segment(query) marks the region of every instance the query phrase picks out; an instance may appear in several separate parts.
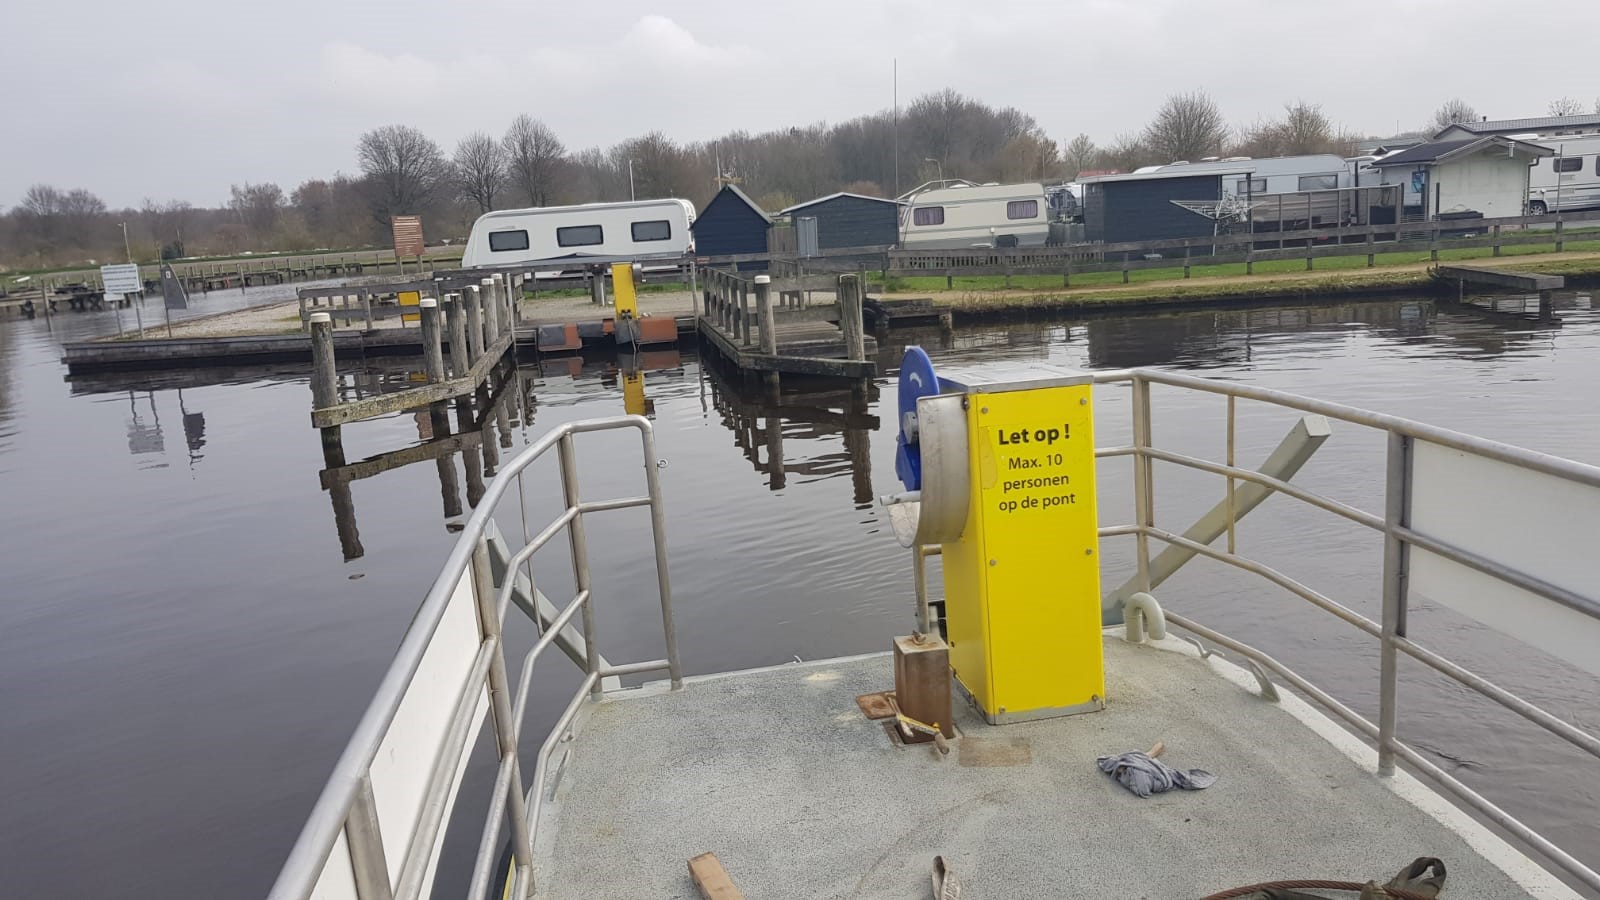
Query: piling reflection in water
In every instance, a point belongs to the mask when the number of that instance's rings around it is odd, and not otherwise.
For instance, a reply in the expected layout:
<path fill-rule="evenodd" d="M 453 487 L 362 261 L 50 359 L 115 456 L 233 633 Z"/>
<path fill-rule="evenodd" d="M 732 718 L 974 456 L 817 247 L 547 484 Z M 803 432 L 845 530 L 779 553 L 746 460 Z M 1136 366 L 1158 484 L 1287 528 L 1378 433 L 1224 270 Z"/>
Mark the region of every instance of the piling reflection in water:
<path fill-rule="evenodd" d="M 329 495 L 341 551 L 347 562 L 364 556 L 358 525 L 352 483 L 421 462 L 434 461 L 438 473 L 443 514 L 447 531 L 457 531 L 461 529 L 460 517 L 483 498 L 486 480 L 493 477 L 499 466 L 500 449 L 512 447 L 514 423 L 525 420 L 525 411 L 531 403 L 531 374 L 508 361 L 478 392 L 454 400 L 456 427 L 452 432 L 446 403 L 411 412 L 417 428 L 418 443 L 347 464 L 341 443 L 323 443 L 325 468 L 318 475 L 322 487 Z M 367 371 L 351 383 L 394 384 L 396 379 Z M 461 456 L 466 479 L 466 508 L 461 503 L 461 487 L 455 463 L 456 454 Z"/>
<path fill-rule="evenodd" d="M 774 492 L 788 487 L 791 476 L 812 480 L 831 477 L 848 471 L 852 479 L 854 503 L 858 509 L 875 503 L 871 478 L 870 433 L 879 427 L 879 417 L 868 411 L 877 391 L 873 386 L 808 390 L 796 378 L 789 381 L 800 389 L 772 394 L 770 390 L 742 387 L 722 366 L 703 360 L 701 370 L 705 390 L 709 392 L 710 406 L 721 416 L 721 422 L 733 434 L 734 444 L 756 471 L 769 475 L 768 488 Z M 830 441 L 837 436 L 843 452 L 825 452 L 792 460 L 786 456 L 785 441 L 813 442 Z"/>

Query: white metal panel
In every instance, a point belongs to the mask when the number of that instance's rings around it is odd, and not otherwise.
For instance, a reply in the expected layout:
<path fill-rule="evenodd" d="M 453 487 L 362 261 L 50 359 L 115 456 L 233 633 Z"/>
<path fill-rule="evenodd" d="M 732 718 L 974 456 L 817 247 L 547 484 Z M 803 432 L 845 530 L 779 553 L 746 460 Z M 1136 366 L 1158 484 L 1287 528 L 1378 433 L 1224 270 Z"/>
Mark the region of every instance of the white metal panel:
<path fill-rule="evenodd" d="M 357 900 L 358 896 L 352 863 L 345 831 L 341 828 L 311 894 L 312 900 Z"/>
<path fill-rule="evenodd" d="M 1412 530 L 1592 600 L 1600 594 L 1600 563 L 1592 548 L 1592 536 L 1600 532 L 1600 489 L 1419 440 L 1414 444 L 1411 512 Z M 1409 590 L 1412 598 L 1441 604 L 1593 673 L 1600 675 L 1600 621 L 1576 610 L 1515 587 L 1473 569 L 1414 546 L 1410 550 Z"/>
<path fill-rule="evenodd" d="M 426 790 L 427 779 L 441 751 L 456 702 L 461 695 L 481 642 L 470 568 L 457 585 L 373 761 L 371 771 L 374 799 L 391 879 L 397 880 L 408 845 L 417 826 Z M 472 747 L 470 738 L 463 755 Z M 476 735 L 476 723 L 468 734 Z"/>
<path fill-rule="evenodd" d="M 421 885 L 419 897 L 431 897 L 433 892 L 433 884 L 445 841 L 447 829 L 464 775 L 471 757 L 470 752 L 462 752 L 452 776 L 452 780 L 442 819 L 443 825 L 437 833 Z M 479 692 L 478 704 L 474 712 L 470 733 L 475 734 L 479 731 L 490 707 L 489 693 L 486 687 Z"/>
<path fill-rule="evenodd" d="M 1435 213 L 1474 210 L 1489 218 L 1522 215 L 1528 189 L 1529 159 L 1521 156 L 1508 156 L 1489 150 L 1437 165 L 1432 171 L 1438 185 Z"/>

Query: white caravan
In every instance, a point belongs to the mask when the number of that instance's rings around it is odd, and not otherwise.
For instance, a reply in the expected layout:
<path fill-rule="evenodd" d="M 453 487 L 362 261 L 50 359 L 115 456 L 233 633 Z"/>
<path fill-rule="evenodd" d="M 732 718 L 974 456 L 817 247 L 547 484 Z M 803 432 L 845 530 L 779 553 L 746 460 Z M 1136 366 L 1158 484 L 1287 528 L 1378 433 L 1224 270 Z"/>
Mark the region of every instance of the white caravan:
<path fill-rule="evenodd" d="M 682 256 L 693 249 L 690 227 L 696 215 L 692 203 L 682 199 L 650 200 L 492 211 L 481 216 L 474 224 L 463 253 L 462 268 L 586 258 L 639 260 Z"/>
<path fill-rule="evenodd" d="M 935 249 L 1036 246 L 1045 244 L 1049 233 L 1049 210 L 1044 189 L 1040 183 L 963 186 L 930 190 L 914 195 L 901 215 L 901 247 L 909 249 Z"/>
<path fill-rule="evenodd" d="M 1266 195 L 1342 189 L 1354 186 L 1355 165 L 1334 153 L 1295 156 L 1264 158 L 1234 157 L 1219 160 L 1190 163 L 1176 163 L 1155 167 L 1151 170 L 1163 173 L 1189 172 L 1196 175 L 1223 174 L 1223 192 L 1237 198 Z"/>
<path fill-rule="evenodd" d="M 1555 151 L 1555 156 L 1535 160 L 1529 175 L 1528 212 L 1536 216 L 1552 212 L 1600 208 L 1600 134 L 1570 137 L 1532 140 L 1531 142 Z"/>

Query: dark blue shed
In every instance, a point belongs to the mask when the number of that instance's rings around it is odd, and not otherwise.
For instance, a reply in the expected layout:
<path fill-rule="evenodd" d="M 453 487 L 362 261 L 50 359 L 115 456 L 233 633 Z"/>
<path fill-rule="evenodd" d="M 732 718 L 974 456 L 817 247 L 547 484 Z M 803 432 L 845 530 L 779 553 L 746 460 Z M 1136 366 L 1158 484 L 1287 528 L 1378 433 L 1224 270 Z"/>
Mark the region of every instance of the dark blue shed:
<path fill-rule="evenodd" d="M 789 207 L 779 214 L 789 216 L 792 223 L 803 217 L 814 217 L 817 221 L 818 249 L 869 247 L 893 245 L 898 242 L 899 220 L 901 204 L 893 200 L 840 192 Z"/>
<path fill-rule="evenodd" d="M 772 218 L 735 185 L 724 185 L 696 219 L 691 227 L 695 240 L 695 251 L 698 256 L 723 256 L 739 254 L 760 254 L 769 252 L 769 233 L 774 224 Z"/>
<path fill-rule="evenodd" d="M 1084 219 L 1086 240 L 1110 243 L 1150 241 L 1213 236 L 1215 220 L 1178 205 L 1172 201 L 1217 201 L 1222 198 L 1222 177 L 1237 172 L 1210 172 L 1192 175 L 1181 172 L 1162 171 L 1149 173 L 1087 177 L 1079 180 L 1084 186 Z"/>

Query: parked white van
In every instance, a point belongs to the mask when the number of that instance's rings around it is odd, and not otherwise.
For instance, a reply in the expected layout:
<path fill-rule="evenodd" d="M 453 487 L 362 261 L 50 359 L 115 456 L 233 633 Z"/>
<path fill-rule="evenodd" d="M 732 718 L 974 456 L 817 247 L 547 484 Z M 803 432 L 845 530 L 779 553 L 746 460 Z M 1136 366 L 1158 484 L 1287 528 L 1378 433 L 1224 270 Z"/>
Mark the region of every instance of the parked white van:
<path fill-rule="evenodd" d="M 1551 212 L 1600 208 L 1600 134 L 1557 138 L 1541 138 L 1530 141 L 1555 151 L 1555 156 L 1536 159 L 1530 169 L 1528 207 L 1529 214 L 1542 215 Z"/>
<path fill-rule="evenodd" d="M 650 200 L 492 211 L 478 217 L 464 248 L 462 264 L 464 268 L 592 257 L 638 260 L 681 256 L 693 249 L 690 227 L 696 215 L 693 204 L 683 199 Z"/>
<path fill-rule="evenodd" d="M 1044 189 L 1039 183 L 1001 185 L 995 184 L 942 188 L 926 191 L 912 196 L 902 214 L 900 234 L 902 247 L 910 249 L 943 249 L 977 247 L 1043 246 L 1049 234 L 1049 211 Z"/>

